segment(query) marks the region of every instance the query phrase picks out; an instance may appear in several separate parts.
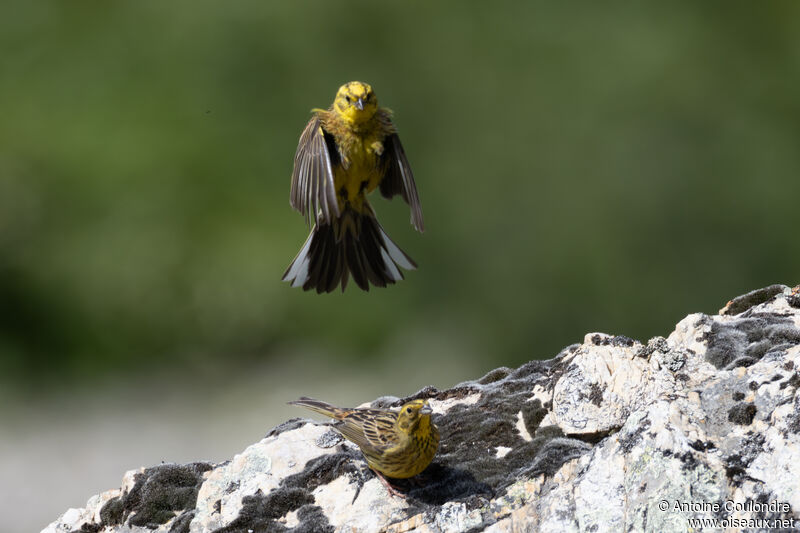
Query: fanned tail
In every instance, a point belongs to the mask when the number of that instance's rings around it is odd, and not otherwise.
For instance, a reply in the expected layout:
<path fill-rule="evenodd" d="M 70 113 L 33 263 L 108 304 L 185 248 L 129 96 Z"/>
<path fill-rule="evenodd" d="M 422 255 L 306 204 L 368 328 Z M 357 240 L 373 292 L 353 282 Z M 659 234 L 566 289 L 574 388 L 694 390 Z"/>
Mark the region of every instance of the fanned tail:
<path fill-rule="evenodd" d="M 416 263 L 392 241 L 380 225 L 371 210 L 366 213 L 359 213 L 351 209 L 346 209 L 339 218 L 329 224 L 315 225 L 301 250 L 284 274 L 283 281 L 290 281 L 293 287 L 301 287 L 305 290 L 315 289 L 318 293 L 331 292 L 341 285 L 343 292 L 351 275 L 361 290 L 368 291 L 370 284 L 379 287 L 385 287 L 405 278 L 399 267 L 408 270 L 416 269 Z"/>

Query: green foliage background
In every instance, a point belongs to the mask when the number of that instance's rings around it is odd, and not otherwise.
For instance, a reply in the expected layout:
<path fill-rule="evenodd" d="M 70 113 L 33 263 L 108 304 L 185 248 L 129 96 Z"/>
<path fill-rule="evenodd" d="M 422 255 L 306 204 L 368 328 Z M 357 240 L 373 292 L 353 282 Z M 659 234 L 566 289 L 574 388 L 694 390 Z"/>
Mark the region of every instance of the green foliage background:
<path fill-rule="evenodd" d="M 800 4 L 793 2 L 546 3 L 534 2 L 394 2 L 147 0 L 132 2 L 11 1 L 0 10 L 0 195 L 0 375 L 5 383 L 35 388 L 44 383 L 79 383 L 115 374 L 145 374 L 174 368 L 202 375 L 304 352 L 347 364 L 413 355 L 434 361 L 444 352 L 487 368 L 550 357 L 591 330 L 645 338 L 667 332 L 689 311 L 715 311 L 735 294 L 776 282 L 797 284 L 800 258 L 797 241 L 800 162 Z M 289 176 L 296 142 L 312 107 L 327 107 L 339 85 L 354 78 L 372 83 L 382 104 L 392 108 L 420 190 L 428 231 L 421 237 L 410 228 L 405 204 L 373 199 L 385 229 L 421 266 L 391 289 L 320 296 L 288 288 L 279 278 L 307 235 L 303 219 L 288 206 Z"/>

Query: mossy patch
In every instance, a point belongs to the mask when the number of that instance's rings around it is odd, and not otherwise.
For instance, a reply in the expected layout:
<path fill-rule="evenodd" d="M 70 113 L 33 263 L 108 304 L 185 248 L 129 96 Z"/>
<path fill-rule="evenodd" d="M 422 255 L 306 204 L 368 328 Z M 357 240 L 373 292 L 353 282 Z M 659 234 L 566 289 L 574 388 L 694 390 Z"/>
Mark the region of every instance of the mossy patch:
<path fill-rule="evenodd" d="M 259 491 L 253 495 L 242 498 L 242 507 L 238 516 L 225 527 L 217 529 L 213 533 L 282 533 L 286 532 L 301 533 L 317 532 L 322 533 L 332 533 L 335 529 L 329 523 L 326 516 L 318 506 L 313 505 L 314 497 L 307 491 L 297 488 L 288 488 L 281 490 L 274 490 L 265 495 Z M 277 520 L 288 512 L 296 510 L 299 523 L 295 527 L 290 529 Z"/>
<path fill-rule="evenodd" d="M 770 286 L 758 289 L 739 296 L 730 301 L 726 306 L 722 314 L 727 315 L 733 315 L 740 314 L 748 310 L 757 305 L 765 303 L 774 299 L 777 295 L 782 293 L 785 289 L 785 285 L 776 284 Z"/>
<path fill-rule="evenodd" d="M 265 438 L 279 435 L 282 433 L 294 430 L 305 425 L 308 421 L 307 419 L 296 417 L 288 420 L 271 429 L 265 436 Z"/>
<path fill-rule="evenodd" d="M 199 489 L 204 479 L 203 474 L 213 468 L 212 464 L 198 462 L 185 465 L 165 464 L 146 469 L 134 476 L 134 485 L 129 492 L 111 499 L 101 508 L 99 528 L 123 524 L 154 529 L 179 515 L 181 516 L 171 527 L 170 532 L 181 533 L 188 530 L 188 523 L 192 520 L 185 515 L 193 513 Z"/>
<path fill-rule="evenodd" d="M 424 389 L 411 397 L 397 400 L 396 406 L 414 398 L 425 397 L 444 400 L 461 397 L 462 391 L 480 392 L 480 398 L 474 405 L 454 405 L 447 413 L 433 417 L 441 433 L 440 449 L 432 465 L 420 475 L 421 488 L 410 488 L 407 494 L 425 504 L 438 505 L 450 501 L 464 501 L 476 497 L 491 497 L 503 492 L 505 488 L 520 479 L 555 471 L 565 462 L 586 452 L 591 446 L 576 439 L 565 438 L 559 429 L 554 427 L 540 428 L 540 424 L 548 410 L 538 399 L 531 399 L 535 385 L 551 391 L 558 376 L 563 373 L 561 357 L 548 361 L 532 361 L 515 370 L 503 368 L 491 372 L 477 381 L 462 383 L 452 390 L 441 392 L 434 389 Z M 517 425 L 520 418 L 532 440 L 526 441 L 520 434 Z M 498 457 L 497 451 L 499 447 L 512 449 L 505 456 Z"/>
<path fill-rule="evenodd" d="M 370 471 L 360 466 L 360 454 L 348 446 L 341 446 L 339 453 L 327 454 L 310 460 L 301 472 L 284 478 L 278 487 L 265 494 L 259 491 L 242 499 L 243 506 L 238 515 L 232 522 L 223 528 L 218 529 L 213 533 L 246 533 L 252 531 L 269 533 L 290 531 L 295 533 L 308 532 L 331 532 L 335 529 L 330 525 L 327 518 L 319 507 L 314 505 L 315 499 L 312 493 L 317 487 L 326 484 L 343 475 L 349 475 L 356 480 L 360 488 L 367 479 L 367 472 L 372 475 Z M 299 524 L 290 529 L 278 520 L 289 512 L 296 510 Z"/>
<path fill-rule="evenodd" d="M 711 320 L 711 330 L 703 336 L 708 345 L 704 359 L 719 369 L 730 369 L 741 366 L 749 366 L 771 353 L 785 350 L 794 345 L 800 344 L 800 331 L 794 325 L 792 319 L 775 313 L 754 313 L 744 312 L 739 319 L 724 323 Z"/>

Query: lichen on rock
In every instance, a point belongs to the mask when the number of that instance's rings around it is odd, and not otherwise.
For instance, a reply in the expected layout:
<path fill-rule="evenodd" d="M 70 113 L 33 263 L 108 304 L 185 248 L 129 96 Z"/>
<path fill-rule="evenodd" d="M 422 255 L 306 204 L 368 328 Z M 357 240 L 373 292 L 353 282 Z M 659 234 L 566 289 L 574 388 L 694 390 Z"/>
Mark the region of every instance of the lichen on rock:
<path fill-rule="evenodd" d="M 374 406 L 396 407 L 415 397 L 428 399 L 441 432 L 441 447 L 432 465 L 415 479 L 395 481 L 405 498 L 391 497 L 365 464 L 357 447 L 340 437 L 326 424 L 295 418 L 271 430 L 266 437 L 223 464 L 162 465 L 125 474 L 121 488 L 91 498 L 84 509 L 71 509 L 45 529 L 48 533 L 75 531 L 207 532 L 286 531 L 302 532 L 613 531 L 686 531 L 690 520 L 783 520 L 800 528 L 800 309 L 797 287 L 771 286 L 734 299 L 717 315 L 691 314 L 677 324 L 673 333 L 644 343 L 625 337 L 593 333 L 548 361 L 532 361 L 516 369 L 500 368 L 444 391 L 428 387 L 407 398 L 379 397 Z"/>

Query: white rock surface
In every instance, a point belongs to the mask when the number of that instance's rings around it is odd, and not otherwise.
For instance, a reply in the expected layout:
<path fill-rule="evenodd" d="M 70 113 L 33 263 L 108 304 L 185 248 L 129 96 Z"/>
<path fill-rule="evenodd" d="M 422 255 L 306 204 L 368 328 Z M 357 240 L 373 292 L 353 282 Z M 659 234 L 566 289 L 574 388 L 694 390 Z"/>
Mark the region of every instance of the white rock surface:
<path fill-rule="evenodd" d="M 338 438 L 327 426 L 300 420 L 289 421 L 223 465 L 167 465 L 126 473 L 121 487 L 91 498 L 84 509 L 70 509 L 44 530 L 49 533 L 75 531 L 200 533 L 214 531 L 460 532 L 483 529 L 488 532 L 535 531 L 688 531 L 775 528 L 800 532 L 800 290 L 774 285 L 732 300 L 716 315 L 691 314 L 678 323 L 671 335 L 642 343 L 626 338 L 594 333 L 548 362 L 531 362 L 518 369 L 496 369 L 479 380 L 460 384 L 447 392 L 426 388 L 414 397 L 429 397 L 442 435 L 440 453 L 416 484 L 398 481 L 407 498 L 391 497 L 366 467 L 356 447 Z"/>

